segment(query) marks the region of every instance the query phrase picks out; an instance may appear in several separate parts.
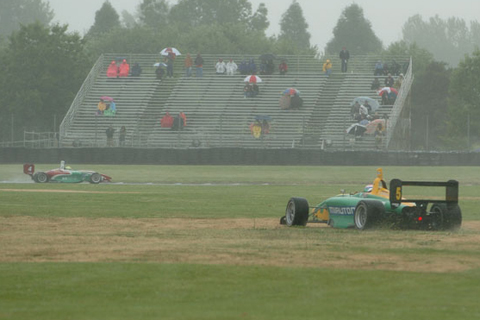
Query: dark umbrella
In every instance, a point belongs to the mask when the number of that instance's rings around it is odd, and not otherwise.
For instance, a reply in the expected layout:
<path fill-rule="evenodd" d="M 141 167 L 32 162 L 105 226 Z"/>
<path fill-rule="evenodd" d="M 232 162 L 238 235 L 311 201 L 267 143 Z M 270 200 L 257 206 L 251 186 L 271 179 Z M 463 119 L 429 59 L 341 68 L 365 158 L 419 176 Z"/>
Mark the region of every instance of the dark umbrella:
<path fill-rule="evenodd" d="M 354 124 L 353 124 L 346 130 L 347 134 L 351 134 L 356 136 L 360 136 L 364 134 L 367 129 L 366 126 L 356 123 Z"/>
<path fill-rule="evenodd" d="M 276 59 L 276 56 L 272 54 L 264 54 L 260 55 L 259 59 L 262 60 L 272 60 Z"/>

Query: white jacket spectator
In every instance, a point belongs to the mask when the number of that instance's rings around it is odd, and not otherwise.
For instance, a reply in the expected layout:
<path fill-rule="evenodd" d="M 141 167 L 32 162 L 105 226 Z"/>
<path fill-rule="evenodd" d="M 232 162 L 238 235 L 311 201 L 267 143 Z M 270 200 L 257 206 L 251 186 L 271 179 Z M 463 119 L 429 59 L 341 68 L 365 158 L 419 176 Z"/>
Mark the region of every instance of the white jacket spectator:
<path fill-rule="evenodd" d="M 227 75 L 234 75 L 238 68 L 237 64 L 231 59 L 230 60 L 226 65 L 226 69 Z"/>
<path fill-rule="evenodd" d="M 219 59 L 219 61 L 217 62 L 215 66 L 216 70 L 216 73 L 219 74 L 224 74 L 226 70 L 226 65 L 223 61 L 223 59 Z"/>

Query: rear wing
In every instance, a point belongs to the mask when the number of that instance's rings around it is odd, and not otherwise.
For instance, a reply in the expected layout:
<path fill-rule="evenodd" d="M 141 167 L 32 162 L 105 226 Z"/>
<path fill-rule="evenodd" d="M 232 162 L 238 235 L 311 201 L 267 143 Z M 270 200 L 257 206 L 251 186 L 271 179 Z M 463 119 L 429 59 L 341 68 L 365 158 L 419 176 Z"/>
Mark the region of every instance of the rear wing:
<path fill-rule="evenodd" d="M 35 165 L 33 164 L 24 164 L 23 166 L 23 170 L 24 174 L 33 175 L 35 170 Z"/>
<path fill-rule="evenodd" d="M 390 182 L 390 193 L 389 198 L 392 205 L 399 205 L 403 202 L 424 203 L 434 202 L 438 203 L 457 204 L 458 202 L 459 186 L 459 182 L 455 180 L 450 180 L 446 182 L 417 181 L 403 181 L 399 179 L 392 179 Z M 445 187 L 445 200 L 438 200 L 416 199 L 403 199 L 403 186 Z"/>

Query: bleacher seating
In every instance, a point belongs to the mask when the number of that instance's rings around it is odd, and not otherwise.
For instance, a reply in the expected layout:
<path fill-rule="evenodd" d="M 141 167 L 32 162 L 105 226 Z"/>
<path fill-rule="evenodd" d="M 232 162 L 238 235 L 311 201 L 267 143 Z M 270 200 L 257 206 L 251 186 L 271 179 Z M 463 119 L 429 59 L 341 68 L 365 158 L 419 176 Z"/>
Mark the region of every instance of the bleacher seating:
<path fill-rule="evenodd" d="M 334 73 L 328 78 L 321 71 L 322 62 L 312 57 L 297 56 L 287 57 L 290 71 L 285 75 L 279 75 L 277 71 L 272 75 L 261 75 L 260 94 L 254 98 L 243 98 L 243 75 L 228 76 L 215 74 L 214 65 L 218 58 L 233 59 L 238 63 L 243 59 L 258 58 L 258 56 L 224 55 L 204 55 L 204 78 L 187 77 L 183 76 L 183 56 L 176 57 L 174 78 L 156 80 L 153 64 L 161 59 L 158 55 L 132 55 L 110 54 L 104 55 L 90 89 L 75 103 L 77 109 L 70 113 L 71 120 L 63 126 L 62 144 L 69 147 L 75 140 L 85 146 L 105 146 L 105 130 L 111 123 L 118 131 L 122 125 L 127 127 L 126 146 L 163 148 L 214 147 L 283 148 L 300 147 L 319 148 L 325 146 L 325 141 L 331 142 L 333 148 L 375 148 L 373 137 L 366 137 L 352 146 L 345 130 L 352 122 L 350 118 L 350 105 L 356 96 L 367 96 L 381 100 L 376 91 L 369 89 L 373 78 L 373 66 L 379 58 L 375 56 L 352 57 L 346 73 L 340 73 L 340 62 L 332 56 Z M 144 71 L 140 78 L 107 79 L 105 71 L 111 60 L 125 57 L 131 64 L 138 62 Z M 280 93 L 289 86 L 299 89 L 305 104 L 301 110 L 282 110 L 279 106 Z M 174 116 L 181 111 L 187 115 L 187 126 L 181 131 L 173 131 L 167 128 L 161 128 L 159 121 L 167 110 Z M 271 119 L 271 131 L 260 140 L 252 136 L 249 126 L 259 115 L 268 115 Z M 114 117 L 95 116 L 97 103 L 103 94 L 115 98 L 118 112 Z M 387 117 L 392 106 L 381 106 L 378 112 Z M 407 57 L 399 57 L 398 61 L 405 61 Z"/>

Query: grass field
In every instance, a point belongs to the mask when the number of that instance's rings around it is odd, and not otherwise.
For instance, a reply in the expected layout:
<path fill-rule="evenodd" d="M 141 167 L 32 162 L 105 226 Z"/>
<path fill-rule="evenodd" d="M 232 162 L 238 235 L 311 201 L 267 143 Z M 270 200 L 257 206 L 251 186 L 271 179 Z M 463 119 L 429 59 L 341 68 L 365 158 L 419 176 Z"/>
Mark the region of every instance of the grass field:
<path fill-rule="evenodd" d="M 305 228 L 286 228 L 277 224 L 290 196 L 306 197 L 313 205 L 345 188 L 347 192 L 360 190 L 375 177 L 375 167 L 151 166 L 82 166 L 113 176 L 115 184 L 34 184 L 23 174 L 21 165 L 0 165 L 0 238 L 0 319 L 407 319 L 480 319 L 480 220 L 477 207 L 480 199 L 480 177 L 472 167 L 384 167 L 386 179 L 460 181 L 460 202 L 465 223 L 458 233 L 387 230 L 383 229 L 366 232 L 334 229 L 321 225 L 310 225 Z M 38 165 L 36 170 L 46 170 L 58 165 Z"/>

